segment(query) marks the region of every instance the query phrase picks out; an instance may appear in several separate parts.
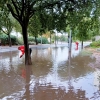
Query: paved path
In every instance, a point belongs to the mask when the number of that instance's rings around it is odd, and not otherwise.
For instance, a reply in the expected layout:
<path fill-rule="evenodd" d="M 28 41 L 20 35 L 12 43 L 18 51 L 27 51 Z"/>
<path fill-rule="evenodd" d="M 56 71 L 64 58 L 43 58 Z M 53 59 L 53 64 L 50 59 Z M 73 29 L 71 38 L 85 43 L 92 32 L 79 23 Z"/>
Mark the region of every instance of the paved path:
<path fill-rule="evenodd" d="M 31 49 L 36 48 L 42 48 L 55 47 L 66 47 L 64 46 L 68 47 L 68 43 L 64 43 L 62 44 L 56 44 L 58 45 L 53 44 L 49 45 L 51 44 L 44 44 L 40 45 L 42 44 L 36 45 L 30 45 L 30 48 L 33 48 Z M 18 50 L 18 46 L 11 46 L 13 47 L 5 46 L 0 46 L 0 53 L 12 51 L 17 51 Z M 89 45 L 89 43 L 84 43 L 85 46 Z M 74 49 L 75 47 L 75 43 L 73 43 Z M 80 46 L 80 45 L 79 44 L 79 46 Z"/>
<path fill-rule="evenodd" d="M 12 51 L 17 51 L 18 50 L 18 46 L 11 46 L 13 47 L 5 46 L 0 46 L 0 53 Z M 55 47 L 55 44 L 49 45 L 51 44 L 41 44 L 43 45 L 40 44 L 38 45 L 30 45 L 29 47 L 33 49 L 34 48 L 42 48 Z M 67 42 L 66 44 L 57 44 L 56 47 L 67 46 Z"/>
<path fill-rule="evenodd" d="M 12 51 L 17 51 L 18 50 L 18 46 L 11 46 L 13 47 L 5 46 L 0 46 L 0 53 Z"/>

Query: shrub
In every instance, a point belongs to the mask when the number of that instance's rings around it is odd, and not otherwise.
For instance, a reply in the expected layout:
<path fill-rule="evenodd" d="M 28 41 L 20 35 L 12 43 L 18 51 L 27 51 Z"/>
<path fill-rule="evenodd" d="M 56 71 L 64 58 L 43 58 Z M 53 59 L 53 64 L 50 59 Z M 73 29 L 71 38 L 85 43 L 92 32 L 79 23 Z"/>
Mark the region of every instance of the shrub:
<path fill-rule="evenodd" d="M 35 40 L 35 38 L 31 36 L 29 37 L 28 38 L 29 43 L 30 42 L 34 42 Z"/>
<path fill-rule="evenodd" d="M 42 37 L 42 44 L 48 44 L 49 43 L 47 39 L 48 38 Z M 37 39 L 38 43 L 41 43 L 41 38 L 39 38 Z"/>
<path fill-rule="evenodd" d="M 100 40 L 96 41 L 95 41 L 90 44 L 91 47 L 100 47 Z"/>
<path fill-rule="evenodd" d="M 1 41 L 1 45 L 8 45 L 9 43 L 8 39 L 8 35 L 4 34 L 1 34 L 0 37 Z M 18 43 L 16 36 L 10 35 L 11 40 L 12 44 L 13 45 L 17 45 Z"/>
<path fill-rule="evenodd" d="M 93 43 L 95 40 L 94 36 L 92 39 Z"/>
<path fill-rule="evenodd" d="M 18 45 L 18 42 L 16 36 L 10 35 L 11 39 L 12 45 Z"/>
<path fill-rule="evenodd" d="M 60 41 L 67 41 L 67 40 L 66 36 L 61 36 L 60 39 Z"/>
<path fill-rule="evenodd" d="M 1 45 L 6 45 L 8 41 L 8 36 L 5 34 L 1 34 L 0 37 L 1 41 Z"/>

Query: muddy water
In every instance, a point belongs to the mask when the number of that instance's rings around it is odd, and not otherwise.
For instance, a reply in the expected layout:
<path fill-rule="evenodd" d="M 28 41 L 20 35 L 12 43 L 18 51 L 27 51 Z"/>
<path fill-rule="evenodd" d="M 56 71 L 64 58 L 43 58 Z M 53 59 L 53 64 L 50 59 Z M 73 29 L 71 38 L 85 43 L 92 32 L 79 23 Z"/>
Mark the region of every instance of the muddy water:
<path fill-rule="evenodd" d="M 0 100 L 100 100 L 99 81 L 99 70 L 95 69 L 94 69 L 88 64 L 95 61 L 96 60 L 91 57 L 92 56 L 82 55 L 77 51 L 73 50 L 71 54 L 72 55 L 68 55 L 68 48 L 66 47 L 59 47 L 57 48 L 34 48 L 32 51 L 32 63 L 34 63 L 30 66 L 25 66 L 24 63 L 24 56 L 21 58 L 19 58 L 20 53 L 19 51 L 15 51 L 4 53 L 0 53 Z"/>

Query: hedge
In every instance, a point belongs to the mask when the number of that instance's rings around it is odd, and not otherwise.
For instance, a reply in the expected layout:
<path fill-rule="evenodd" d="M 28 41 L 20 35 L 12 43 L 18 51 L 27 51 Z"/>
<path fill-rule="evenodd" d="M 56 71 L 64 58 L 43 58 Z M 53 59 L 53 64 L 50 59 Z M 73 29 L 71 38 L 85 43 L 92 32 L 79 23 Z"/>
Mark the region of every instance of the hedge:
<path fill-rule="evenodd" d="M 9 43 L 8 39 L 8 35 L 4 34 L 0 34 L 1 45 L 8 45 Z M 10 35 L 11 41 L 13 46 L 14 45 L 18 45 L 18 42 L 16 36 L 12 35 Z"/>

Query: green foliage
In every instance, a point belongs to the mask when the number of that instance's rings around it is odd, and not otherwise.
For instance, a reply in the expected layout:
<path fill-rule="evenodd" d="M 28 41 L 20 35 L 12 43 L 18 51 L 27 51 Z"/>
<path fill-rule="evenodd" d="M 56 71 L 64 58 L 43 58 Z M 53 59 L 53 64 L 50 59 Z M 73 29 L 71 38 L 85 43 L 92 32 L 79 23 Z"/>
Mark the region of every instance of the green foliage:
<path fill-rule="evenodd" d="M 36 14 L 30 19 L 29 24 L 28 31 L 31 35 L 35 37 L 36 36 L 37 37 L 40 32 L 41 28 L 41 25 L 40 20 L 38 16 L 38 13 L 34 13 Z"/>
<path fill-rule="evenodd" d="M 100 40 L 96 41 L 95 41 L 90 44 L 90 47 L 95 47 L 96 48 L 100 47 Z"/>
<path fill-rule="evenodd" d="M 8 39 L 8 35 L 4 34 L 1 34 L 0 37 L 2 46 L 3 45 L 8 45 L 9 43 Z M 11 35 L 11 39 L 12 45 L 17 45 L 18 43 L 16 36 Z"/>
<path fill-rule="evenodd" d="M 29 38 L 28 36 L 28 41 L 31 42 L 35 41 L 35 38 L 31 36 Z"/>
<path fill-rule="evenodd" d="M 83 49 L 80 53 L 81 56 L 91 56 L 93 54 L 91 52 L 84 50 Z"/>
<path fill-rule="evenodd" d="M 30 19 L 34 16 L 36 12 L 39 12 L 44 15 L 43 11 L 44 12 L 47 12 L 45 13 L 52 17 L 50 19 L 49 22 L 51 21 L 51 24 L 49 28 L 49 29 L 54 30 L 52 29 L 57 29 L 58 31 L 63 30 L 64 30 L 68 23 L 66 25 L 66 21 L 68 12 L 79 11 L 83 13 L 84 14 L 82 11 L 88 11 L 88 12 L 92 11 L 93 8 L 91 7 L 91 3 L 94 1 L 90 0 L 9 0 L 6 2 L 4 1 L 6 0 L 4 0 L 3 4 L 4 4 L 10 9 L 7 11 L 11 12 L 11 13 L 16 20 L 20 23 L 22 30 L 23 39 L 26 51 L 24 52 L 26 53 L 25 56 L 26 56 L 25 59 L 25 64 L 31 64 L 29 65 L 33 64 L 31 62 L 31 57 L 27 55 L 29 55 L 28 48 L 29 50 L 28 45 L 28 37 L 27 39 L 28 34 L 27 31 Z M 45 21 L 42 17 L 42 24 L 41 28 L 47 27 L 44 29 L 46 29 L 49 24 L 45 23 L 46 19 Z M 38 34 L 37 30 L 34 32 L 29 32 L 31 33 L 35 33 L 35 37 L 37 37 L 39 33 Z M 52 24 L 54 21 L 55 23 L 52 26 Z M 48 18 L 46 15 L 44 18 Z M 88 7 L 92 9 L 90 10 L 88 8 Z M 71 22 L 73 26 L 73 24 L 71 21 L 70 24 Z M 36 25 L 32 26 L 35 27 L 35 26 Z M 53 18 L 53 22 L 52 20 Z M 35 24 L 37 24 L 36 22 Z"/>
<path fill-rule="evenodd" d="M 8 36 L 5 34 L 1 34 L 0 37 L 1 41 L 1 45 L 5 45 L 8 44 Z"/>
<path fill-rule="evenodd" d="M 18 38 L 17 41 L 19 45 L 23 45 L 24 43 L 23 44 L 23 39 L 22 38 Z"/>
<path fill-rule="evenodd" d="M 21 30 L 22 32 L 22 30 L 20 25 L 16 19 L 12 18 L 11 17 L 12 21 L 11 19 L 13 27 L 13 28 L 16 32 L 20 32 L 22 34 Z"/>
<path fill-rule="evenodd" d="M 28 0 L 28 2 L 25 1 L 23 5 L 23 3 L 22 0 L 21 1 L 17 1 L 13 0 L 13 3 L 11 3 L 11 0 L 9 0 L 8 4 L 7 5 L 12 14 L 22 26 L 24 20 L 20 20 L 28 17 L 30 18 L 27 19 L 27 25 L 29 20 L 29 28 L 28 32 L 34 34 L 32 35 L 36 36 L 41 33 L 40 31 L 41 29 L 45 30 L 47 28 L 48 30 L 52 30 L 55 29 L 59 31 L 64 30 L 64 32 L 67 25 L 68 25 L 72 28 L 76 27 L 77 24 L 85 17 L 90 17 L 90 14 L 95 4 L 95 3 L 90 0 L 89 1 L 77 0 L 76 1 L 70 0 L 61 0 L 61 2 L 58 0 L 41 0 L 35 0 L 37 1 L 31 0 L 33 1 Z M 22 8 L 25 7 L 25 9 Z M 24 10 L 27 9 L 29 10 Z M 99 2 L 98 0 L 97 2 Z M 27 5 L 29 6 L 26 6 Z M 27 15 L 28 14 L 30 15 Z M 21 17 L 23 18 L 20 18 Z M 24 36 L 24 33 L 23 34 Z"/>
<path fill-rule="evenodd" d="M 66 37 L 62 35 L 60 38 L 60 41 L 67 41 L 67 37 Z"/>
<path fill-rule="evenodd" d="M 84 17 L 79 23 L 77 27 L 77 31 L 78 29 L 76 36 L 80 41 L 83 41 L 91 39 L 92 34 L 91 36 L 90 33 L 90 31 L 92 23 L 92 19 L 87 17 Z"/>
<path fill-rule="evenodd" d="M 93 36 L 92 41 L 95 41 L 95 38 Z"/>
<path fill-rule="evenodd" d="M 16 36 L 12 35 L 11 34 L 11 39 L 12 45 L 18 45 L 18 42 Z"/>
<path fill-rule="evenodd" d="M 60 40 L 60 37 L 56 35 L 57 36 L 53 35 L 52 39 L 54 40 L 58 40 L 56 41 Z"/>
<path fill-rule="evenodd" d="M 42 37 L 42 44 L 48 44 L 49 43 L 47 39 L 48 38 Z M 38 43 L 41 43 L 41 38 L 40 37 L 37 39 Z"/>
<path fill-rule="evenodd" d="M 29 37 L 28 38 L 29 45 L 34 45 L 35 43 L 35 38 L 31 36 Z"/>
<path fill-rule="evenodd" d="M 12 22 L 13 21 L 12 16 L 7 7 L 7 6 L 4 5 L 4 6 L 1 12 L 0 13 L 0 23 L 1 21 L 0 26 L 0 31 L 2 31 L 6 34 L 10 34 L 10 32 L 11 32 L 13 27 Z"/>
<path fill-rule="evenodd" d="M 34 44 L 35 42 L 35 37 L 29 36 L 31 37 L 28 37 L 29 44 Z M 43 37 L 42 38 L 42 44 L 48 44 L 49 43 L 47 39 L 48 38 Z M 41 43 L 41 37 L 39 37 L 38 39 L 37 37 L 37 42 L 40 43 Z"/>

